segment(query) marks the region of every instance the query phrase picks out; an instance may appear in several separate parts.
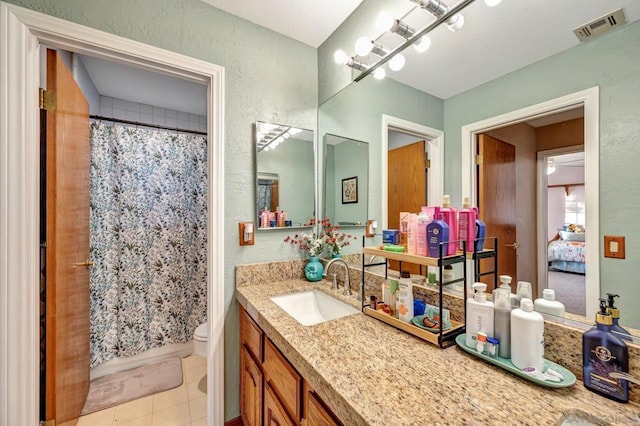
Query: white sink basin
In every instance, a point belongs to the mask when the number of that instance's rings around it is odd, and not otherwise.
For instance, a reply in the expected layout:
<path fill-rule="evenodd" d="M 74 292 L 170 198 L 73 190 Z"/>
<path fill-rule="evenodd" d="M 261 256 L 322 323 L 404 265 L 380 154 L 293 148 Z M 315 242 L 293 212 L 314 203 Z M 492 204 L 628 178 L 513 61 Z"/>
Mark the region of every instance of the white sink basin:
<path fill-rule="evenodd" d="M 305 326 L 309 326 L 350 315 L 360 312 L 357 309 L 334 298 L 322 292 L 315 290 L 311 290 L 272 297 L 271 300 L 301 324 Z"/>

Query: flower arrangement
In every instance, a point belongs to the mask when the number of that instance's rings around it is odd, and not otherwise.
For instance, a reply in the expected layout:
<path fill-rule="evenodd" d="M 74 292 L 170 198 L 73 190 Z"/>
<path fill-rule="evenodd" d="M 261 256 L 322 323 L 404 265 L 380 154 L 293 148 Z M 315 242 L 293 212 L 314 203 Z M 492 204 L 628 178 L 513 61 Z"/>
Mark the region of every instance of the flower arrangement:
<path fill-rule="evenodd" d="M 316 234 L 316 222 L 314 218 L 305 226 L 313 226 L 314 230 L 311 234 L 296 234 L 293 236 L 287 236 L 284 241 L 296 246 L 302 251 L 307 252 L 309 256 L 320 256 L 323 252 L 327 251 L 333 256 L 341 254 L 342 248 L 349 245 L 351 240 L 357 239 L 350 234 L 339 233 L 339 227 L 331 224 L 330 219 L 325 219 L 320 222 L 320 232 Z"/>

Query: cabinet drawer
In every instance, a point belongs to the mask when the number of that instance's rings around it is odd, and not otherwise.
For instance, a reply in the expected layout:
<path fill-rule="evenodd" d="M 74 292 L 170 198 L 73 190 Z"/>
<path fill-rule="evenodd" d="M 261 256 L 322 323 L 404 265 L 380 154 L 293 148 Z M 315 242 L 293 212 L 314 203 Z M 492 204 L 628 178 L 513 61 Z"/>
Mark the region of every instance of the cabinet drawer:
<path fill-rule="evenodd" d="M 240 313 L 240 326 L 241 344 L 247 347 L 258 362 L 262 362 L 263 351 L 262 340 L 263 333 L 259 326 L 254 322 L 245 310 L 241 308 Z"/>
<path fill-rule="evenodd" d="M 294 426 L 294 422 L 289 417 L 286 411 L 280 403 L 272 388 L 267 384 L 265 388 L 265 410 L 264 414 L 265 426 Z"/>
<path fill-rule="evenodd" d="M 278 397 L 293 419 L 298 423 L 301 419 L 301 406 L 302 380 L 300 376 L 269 339 L 265 339 L 265 357 L 263 365 L 266 382 L 271 386 Z"/>
<path fill-rule="evenodd" d="M 331 411 L 327 408 L 323 402 L 314 391 L 309 391 L 307 394 L 307 414 L 306 412 L 307 419 L 306 426 L 338 426 L 343 425 L 335 417 Z"/>
<path fill-rule="evenodd" d="M 261 370 L 245 347 L 241 347 L 241 360 L 240 405 L 241 416 L 244 426 L 262 426 L 262 395 L 263 375 Z"/>

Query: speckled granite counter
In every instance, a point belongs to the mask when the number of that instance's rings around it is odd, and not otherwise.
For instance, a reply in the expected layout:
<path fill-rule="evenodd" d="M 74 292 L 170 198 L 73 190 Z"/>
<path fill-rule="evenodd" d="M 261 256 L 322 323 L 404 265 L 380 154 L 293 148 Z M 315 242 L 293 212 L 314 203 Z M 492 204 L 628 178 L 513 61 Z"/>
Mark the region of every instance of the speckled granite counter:
<path fill-rule="evenodd" d="M 332 409 L 348 426 L 354 425 L 501 424 L 553 425 L 566 414 L 578 411 L 595 416 L 604 424 L 636 424 L 640 406 L 633 403 L 623 404 L 614 402 L 590 392 L 579 382 L 570 388 L 556 389 L 540 387 L 469 355 L 456 347 L 443 350 L 361 313 L 308 327 L 304 327 L 268 299 L 273 296 L 308 289 L 317 288 L 339 299 L 358 307 L 355 297 L 344 297 L 341 290 L 332 293 L 326 280 L 315 284 L 296 278 L 262 284 L 251 284 L 243 278 L 236 290 L 236 298 L 305 379 L 313 386 Z"/>

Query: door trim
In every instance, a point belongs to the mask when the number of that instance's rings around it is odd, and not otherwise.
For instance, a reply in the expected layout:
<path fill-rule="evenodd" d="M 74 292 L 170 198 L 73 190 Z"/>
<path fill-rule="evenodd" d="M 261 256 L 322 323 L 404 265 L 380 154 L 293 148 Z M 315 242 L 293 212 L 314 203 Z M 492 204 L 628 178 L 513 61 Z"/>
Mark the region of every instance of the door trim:
<path fill-rule="evenodd" d="M 39 111 L 37 103 L 39 80 L 39 45 L 43 43 L 49 46 L 100 57 L 199 82 L 208 85 L 208 243 L 207 247 L 208 275 L 209 360 L 207 370 L 208 377 L 220 379 L 208 382 L 208 419 L 211 424 L 223 424 L 224 416 L 224 267 L 224 71 L 223 67 L 9 4 L 0 1 L 0 192 L 0 281 L 0 424 L 37 425 L 39 418 L 39 269 Z"/>
<path fill-rule="evenodd" d="M 472 204 L 476 202 L 474 192 L 470 189 L 475 188 L 476 182 L 473 160 L 475 156 L 475 140 L 477 134 L 508 125 L 582 106 L 584 110 L 585 187 L 585 199 L 592 201 L 586 203 L 586 228 L 590 230 L 585 236 L 586 250 L 586 260 L 589 267 L 589 271 L 586 277 L 586 318 L 593 318 L 598 310 L 597 302 L 600 292 L 599 278 L 600 280 L 599 210 L 599 86 L 587 89 L 483 120 L 465 125 L 461 127 L 462 157 L 462 194 L 472 194 Z M 542 232 L 538 222 L 537 235 Z"/>
<path fill-rule="evenodd" d="M 388 148 L 388 130 L 397 130 L 405 133 L 409 133 L 421 139 L 427 139 L 427 149 L 428 157 L 431 161 L 427 190 L 428 205 L 440 205 L 444 189 L 443 176 L 444 154 L 444 133 L 443 131 L 395 117 L 389 115 L 383 114 L 381 124 L 381 201 L 382 205 L 381 214 L 381 229 L 386 229 L 388 222 L 388 212 L 387 208 L 388 198 L 387 192 L 388 162 L 387 156 Z"/>

